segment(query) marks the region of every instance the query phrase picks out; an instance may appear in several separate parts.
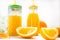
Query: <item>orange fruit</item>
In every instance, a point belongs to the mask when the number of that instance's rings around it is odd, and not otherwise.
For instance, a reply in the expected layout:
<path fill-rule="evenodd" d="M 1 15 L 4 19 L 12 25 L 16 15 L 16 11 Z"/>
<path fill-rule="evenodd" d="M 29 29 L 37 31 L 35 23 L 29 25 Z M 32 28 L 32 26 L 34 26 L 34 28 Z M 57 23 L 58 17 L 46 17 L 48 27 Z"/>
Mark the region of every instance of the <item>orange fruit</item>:
<path fill-rule="evenodd" d="M 41 28 L 45 27 L 46 29 L 47 25 L 44 21 L 40 21 L 40 26 Z"/>
<path fill-rule="evenodd" d="M 55 28 L 41 28 L 40 31 L 41 36 L 46 39 L 49 40 L 53 40 L 58 37 L 58 30 Z"/>
<path fill-rule="evenodd" d="M 8 34 L 7 34 L 0 32 L 0 38 L 8 38 L 9 37 Z"/>
<path fill-rule="evenodd" d="M 58 35 L 60 38 L 60 27 L 57 27 L 58 33 L 59 33 Z"/>
<path fill-rule="evenodd" d="M 35 35 L 37 31 L 37 27 L 18 27 L 16 30 L 17 34 L 22 37 L 25 38 L 31 38 Z"/>

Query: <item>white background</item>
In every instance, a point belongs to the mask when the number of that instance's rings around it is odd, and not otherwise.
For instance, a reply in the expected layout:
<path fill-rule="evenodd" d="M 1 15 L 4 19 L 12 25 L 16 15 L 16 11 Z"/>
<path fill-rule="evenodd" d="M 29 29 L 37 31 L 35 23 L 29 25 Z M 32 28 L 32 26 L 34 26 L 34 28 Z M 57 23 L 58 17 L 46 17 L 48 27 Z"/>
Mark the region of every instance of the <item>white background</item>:
<path fill-rule="evenodd" d="M 37 13 L 39 15 L 39 19 L 47 23 L 48 27 L 58 27 L 60 25 L 60 21 L 58 20 L 60 20 L 59 16 L 60 18 L 59 14 L 60 16 L 59 9 L 59 0 L 35 0 L 35 4 L 38 6 Z M 32 3 L 30 2 L 33 0 L 17 0 L 17 4 L 22 6 L 22 13 L 23 21 L 22 19 L 23 24 L 21 25 L 26 26 L 26 23 L 29 12 L 29 5 L 30 7 Z M 8 11 L 8 6 L 14 3 L 13 0 L 0 0 L 0 16 L 7 16 L 9 14 Z"/>

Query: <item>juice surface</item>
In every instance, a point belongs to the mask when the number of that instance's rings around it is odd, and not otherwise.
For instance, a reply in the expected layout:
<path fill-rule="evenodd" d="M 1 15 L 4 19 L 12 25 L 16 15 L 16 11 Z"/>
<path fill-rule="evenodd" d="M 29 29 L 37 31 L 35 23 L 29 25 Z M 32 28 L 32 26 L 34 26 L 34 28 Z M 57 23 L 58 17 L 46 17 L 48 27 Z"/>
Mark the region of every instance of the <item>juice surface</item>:
<path fill-rule="evenodd" d="M 22 16 L 8 16 L 8 32 L 10 36 L 18 36 L 18 34 L 16 32 L 16 28 L 22 26 L 21 20 L 22 22 L 21 17 Z"/>
<path fill-rule="evenodd" d="M 38 29 L 39 30 L 40 25 L 39 27 L 40 22 L 39 19 L 38 14 L 34 13 L 32 13 L 28 15 L 27 24 L 28 27 L 37 27 Z"/>

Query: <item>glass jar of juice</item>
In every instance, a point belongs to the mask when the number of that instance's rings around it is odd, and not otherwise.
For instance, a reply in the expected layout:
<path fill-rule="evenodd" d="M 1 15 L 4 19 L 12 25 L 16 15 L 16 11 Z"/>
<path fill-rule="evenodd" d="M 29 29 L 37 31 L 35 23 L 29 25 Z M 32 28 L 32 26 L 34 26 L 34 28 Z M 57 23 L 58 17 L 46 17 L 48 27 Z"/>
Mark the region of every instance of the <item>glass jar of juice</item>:
<path fill-rule="evenodd" d="M 38 29 L 39 30 L 40 25 L 39 27 L 40 22 L 38 14 L 36 8 L 37 10 L 37 6 L 33 5 L 29 7 L 32 11 L 32 13 L 30 10 L 30 12 L 27 19 L 27 26 L 30 27 L 37 27 Z M 37 31 L 37 33 L 38 33 L 38 32 Z M 36 35 L 37 35 L 37 34 L 36 33 Z"/>
<path fill-rule="evenodd" d="M 10 5 L 8 11 L 9 9 L 8 20 L 8 34 L 11 36 L 18 36 L 18 34 L 16 32 L 16 28 L 22 26 L 22 20 L 21 13 L 22 9 L 21 11 L 22 7 L 23 6 L 17 5 Z"/>
<path fill-rule="evenodd" d="M 3 38 L 1 39 L 5 38 L 9 38 L 8 32 L 6 31 L 8 30 L 7 27 L 8 29 L 7 24 L 7 16 L 0 15 L 0 38 Z"/>

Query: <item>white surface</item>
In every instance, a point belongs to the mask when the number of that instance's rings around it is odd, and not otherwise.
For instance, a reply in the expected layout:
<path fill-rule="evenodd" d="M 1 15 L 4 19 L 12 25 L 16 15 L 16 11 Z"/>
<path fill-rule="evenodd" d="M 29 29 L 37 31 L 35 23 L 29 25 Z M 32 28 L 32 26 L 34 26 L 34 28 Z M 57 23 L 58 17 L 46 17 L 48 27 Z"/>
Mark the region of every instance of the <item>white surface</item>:
<path fill-rule="evenodd" d="M 39 36 L 36 36 L 31 39 L 26 39 L 19 37 L 14 36 L 16 37 L 12 37 L 5 39 L 0 39 L 1 40 L 45 40 L 45 39 Z M 60 38 L 56 38 L 56 40 L 60 40 Z"/>

